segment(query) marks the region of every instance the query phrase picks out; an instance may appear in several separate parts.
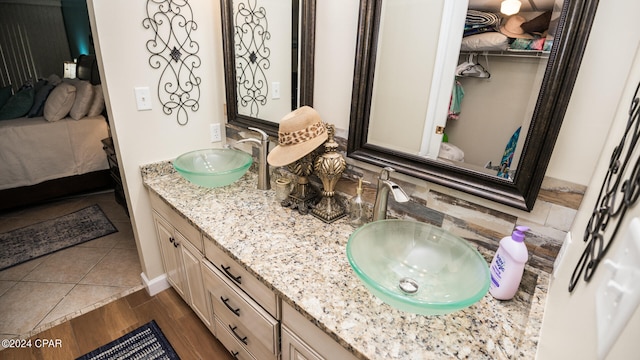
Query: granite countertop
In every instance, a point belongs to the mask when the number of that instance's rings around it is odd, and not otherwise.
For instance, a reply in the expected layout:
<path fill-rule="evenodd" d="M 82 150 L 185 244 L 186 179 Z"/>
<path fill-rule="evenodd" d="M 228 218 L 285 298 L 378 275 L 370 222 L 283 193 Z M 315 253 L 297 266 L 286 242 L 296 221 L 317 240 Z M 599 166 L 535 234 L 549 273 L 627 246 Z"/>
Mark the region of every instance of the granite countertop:
<path fill-rule="evenodd" d="M 447 315 L 425 316 L 404 312 L 391 307 L 369 293 L 351 269 L 346 256 L 346 244 L 353 229 L 343 218 L 329 225 L 310 215 L 301 215 L 295 210 L 281 207 L 275 200 L 275 191 L 256 190 L 257 177 L 252 171 L 230 186 L 213 189 L 202 188 L 188 182 L 175 172 L 168 161 L 140 167 L 144 184 L 151 191 L 157 194 L 171 206 L 277 294 L 357 357 L 365 359 L 419 359 L 442 358 L 531 359 L 535 357 L 549 279 L 549 274 L 527 266 L 521 287 L 514 299 L 507 301 L 494 300 L 489 293 L 480 301 L 468 308 Z M 494 255 L 481 247 L 480 251 L 488 260 Z"/>

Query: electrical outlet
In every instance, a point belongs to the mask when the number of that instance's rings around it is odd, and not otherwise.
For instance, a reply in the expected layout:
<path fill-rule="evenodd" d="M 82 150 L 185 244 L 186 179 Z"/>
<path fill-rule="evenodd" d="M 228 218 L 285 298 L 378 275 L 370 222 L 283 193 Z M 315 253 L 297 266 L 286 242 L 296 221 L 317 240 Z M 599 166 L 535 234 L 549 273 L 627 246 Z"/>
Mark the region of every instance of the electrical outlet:
<path fill-rule="evenodd" d="M 640 281 L 640 219 L 634 217 L 630 223 L 626 234 L 622 236 L 618 235 L 619 246 L 613 254 L 600 265 L 604 276 L 596 291 L 596 312 L 598 343 L 598 359 L 604 359 L 640 304 L 640 289 L 637 285 Z"/>
<path fill-rule="evenodd" d="M 212 123 L 214 124 L 210 124 L 210 128 L 211 142 L 218 142 L 222 141 L 221 128 L 221 124 L 219 123 Z"/>

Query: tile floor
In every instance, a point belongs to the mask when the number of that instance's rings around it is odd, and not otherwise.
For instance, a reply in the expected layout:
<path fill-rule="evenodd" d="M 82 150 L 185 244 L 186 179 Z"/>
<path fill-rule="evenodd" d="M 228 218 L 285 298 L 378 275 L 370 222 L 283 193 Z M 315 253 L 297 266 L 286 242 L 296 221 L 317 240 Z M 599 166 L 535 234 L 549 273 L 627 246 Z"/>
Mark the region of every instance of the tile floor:
<path fill-rule="evenodd" d="M 46 204 L 7 213 L 0 213 L 0 233 L 67 214 L 80 209 L 97 203 L 116 227 L 118 232 L 59 251 L 0 271 L 0 338 L 25 337 L 44 330 L 91 310 L 107 302 L 133 292 L 142 288 L 140 264 L 130 221 L 122 207 L 115 201 L 113 192 L 109 191 L 74 197 Z"/>

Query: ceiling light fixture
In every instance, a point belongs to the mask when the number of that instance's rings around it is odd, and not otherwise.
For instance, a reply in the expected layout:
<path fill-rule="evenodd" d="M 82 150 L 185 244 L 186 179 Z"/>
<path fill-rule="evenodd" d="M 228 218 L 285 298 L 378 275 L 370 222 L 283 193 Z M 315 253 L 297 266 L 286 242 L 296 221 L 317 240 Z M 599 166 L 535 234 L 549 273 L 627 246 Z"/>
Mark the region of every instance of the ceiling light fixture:
<path fill-rule="evenodd" d="M 508 16 L 511 15 L 518 13 L 520 11 L 521 3 L 519 0 L 503 0 L 501 4 L 501 10 L 500 8 L 501 13 L 502 13 Z"/>

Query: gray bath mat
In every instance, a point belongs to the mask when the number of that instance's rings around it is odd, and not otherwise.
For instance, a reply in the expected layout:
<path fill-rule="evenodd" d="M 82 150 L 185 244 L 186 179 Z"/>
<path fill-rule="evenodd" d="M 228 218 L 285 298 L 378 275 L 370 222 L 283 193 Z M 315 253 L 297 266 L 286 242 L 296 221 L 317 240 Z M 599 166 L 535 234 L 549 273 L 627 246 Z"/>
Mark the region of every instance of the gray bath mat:
<path fill-rule="evenodd" d="M 63 216 L 0 234 L 0 270 L 10 267 L 35 258 L 78 244 L 117 232 L 115 227 L 106 216 L 100 207 L 96 204 Z"/>

